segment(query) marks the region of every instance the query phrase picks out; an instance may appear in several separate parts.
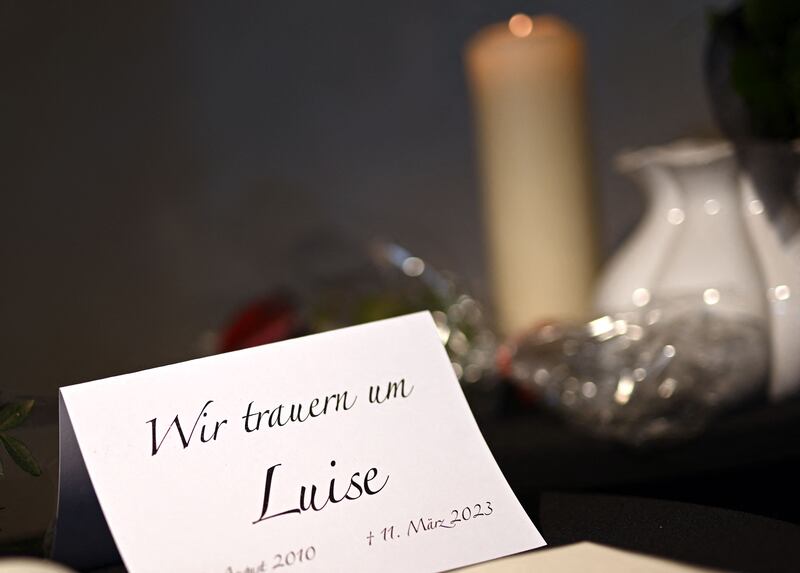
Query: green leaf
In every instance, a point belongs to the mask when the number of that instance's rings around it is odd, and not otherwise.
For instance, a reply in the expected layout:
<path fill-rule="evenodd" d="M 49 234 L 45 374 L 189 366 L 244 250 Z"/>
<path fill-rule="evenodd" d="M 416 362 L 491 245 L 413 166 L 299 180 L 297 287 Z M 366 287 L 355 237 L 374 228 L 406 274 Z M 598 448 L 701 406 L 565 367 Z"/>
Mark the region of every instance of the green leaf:
<path fill-rule="evenodd" d="M 795 115 L 789 86 L 785 79 L 781 62 L 773 58 L 771 54 L 755 44 L 743 42 L 737 47 L 732 59 L 731 75 L 734 88 L 743 98 L 747 104 L 751 122 L 756 136 L 769 138 L 790 139 L 796 135 Z"/>
<path fill-rule="evenodd" d="M 28 448 L 19 440 L 11 436 L 0 434 L 0 439 L 9 455 L 16 464 L 24 471 L 33 476 L 37 477 L 41 475 L 41 469 L 39 465 Z"/>
<path fill-rule="evenodd" d="M 751 34 L 762 42 L 769 43 L 781 43 L 785 38 L 791 26 L 800 20 L 800 4 L 795 0 L 744 0 L 744 23 Z"/>
<path fill-rule="evenodd" d="M 35 401 L 30 399 L 19 402 L 6 404 L 0 410 L 0 431 L 8 430 L 17 427 L 26 419 L 34 405 Z"/>

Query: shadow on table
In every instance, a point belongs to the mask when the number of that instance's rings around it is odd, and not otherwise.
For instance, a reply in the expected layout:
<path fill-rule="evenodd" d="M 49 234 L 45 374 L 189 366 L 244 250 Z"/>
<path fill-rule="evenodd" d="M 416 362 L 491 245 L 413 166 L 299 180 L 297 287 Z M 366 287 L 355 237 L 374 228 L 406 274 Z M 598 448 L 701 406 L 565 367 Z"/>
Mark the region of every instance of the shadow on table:
<path fill-rule="evenodd" d="M 678 502 L 613 495 L 546 493 L 541 496 L 538 509 L 532 513 L 544 537 L 552 547 L 585 540 L 703 566 L 750 573 L 796 573 L 800 559 L 800 527 L 784 522 L 741 512 Z"/>

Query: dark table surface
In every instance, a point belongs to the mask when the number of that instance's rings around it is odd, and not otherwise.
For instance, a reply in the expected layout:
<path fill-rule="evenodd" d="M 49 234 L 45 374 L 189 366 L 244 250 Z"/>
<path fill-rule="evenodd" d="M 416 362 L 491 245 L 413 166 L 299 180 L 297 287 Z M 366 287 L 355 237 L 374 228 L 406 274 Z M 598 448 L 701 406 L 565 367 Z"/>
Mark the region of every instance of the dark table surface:
<path fill-rule="evenodd" d="M 672 501 L 612 495 L 543 493 L 536 510 L 531 512 L 549 546 L 558 546 L 586 540 L 647 554 L 712 568 L 749 573 L 796 573 L 800 568 L 800 527 L 789 523 L 741 512 Z"/>
<path fill-rule="evenodd" d="M 712 422 L 703 434 L 691 440 L 666 446 L 636 449 L 586 435 L 537 407 L 520 409 L 517 400 L 494 396 L 492 400 L 470 397 L 474 412 L 487 441 L 510 484 L 523 503 L 534 504 L 542 492 L 551 490 L 629 495 L 693 503 L 742 511 L 800 524 L 800 399 L 787 400 L 779 404 L 760 403 Z"/>
<path fill-rule="evenodd" d="M 486 439 L 513 489 L 552 547 L 585 540 L 690 563 L 733 571 L 778 572 L 800 572 L 800 398 L 771 405 L 764 400 L 710 422 L 705 432 L 693 439 L 667 445 L 635 448 L 592 437 L 534 405 L 522 408 L 511 387 L 501 386 L 488 394 L 470 396 L 470 403 Z"/>

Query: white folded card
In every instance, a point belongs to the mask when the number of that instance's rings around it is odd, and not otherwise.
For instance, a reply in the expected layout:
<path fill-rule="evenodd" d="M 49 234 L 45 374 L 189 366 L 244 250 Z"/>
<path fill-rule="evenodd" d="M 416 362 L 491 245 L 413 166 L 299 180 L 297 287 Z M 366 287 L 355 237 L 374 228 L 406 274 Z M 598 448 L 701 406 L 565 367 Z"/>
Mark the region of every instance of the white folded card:
<path fill-rule="evenodd" d="M 442 571 L 539 547 L 546 544 L 510 490 L 476 425 L 429 313 L 420 313 L 61 389 L 61 477 L 54 557 L 80 569 L 115 560 L 114 544 L 129 572 L 247 573 L 290 569 L 299 573 L 318 571 Z"/>

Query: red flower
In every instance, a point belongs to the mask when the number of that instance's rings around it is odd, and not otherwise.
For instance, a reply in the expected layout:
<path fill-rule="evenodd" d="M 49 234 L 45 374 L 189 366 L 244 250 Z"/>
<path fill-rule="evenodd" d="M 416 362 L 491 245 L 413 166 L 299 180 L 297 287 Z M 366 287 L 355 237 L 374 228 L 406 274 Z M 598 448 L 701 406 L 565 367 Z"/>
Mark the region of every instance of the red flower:
<path fill-rule="evenodd" d="M 239 312 L 222 334 L 219 343 L 219 351 L 226 352 L 256 346 L 288 339 L 304 334 L 305 330 L 297 307 L 288 296 L 281 294 L 274 294 L 249 305 Z"/>

